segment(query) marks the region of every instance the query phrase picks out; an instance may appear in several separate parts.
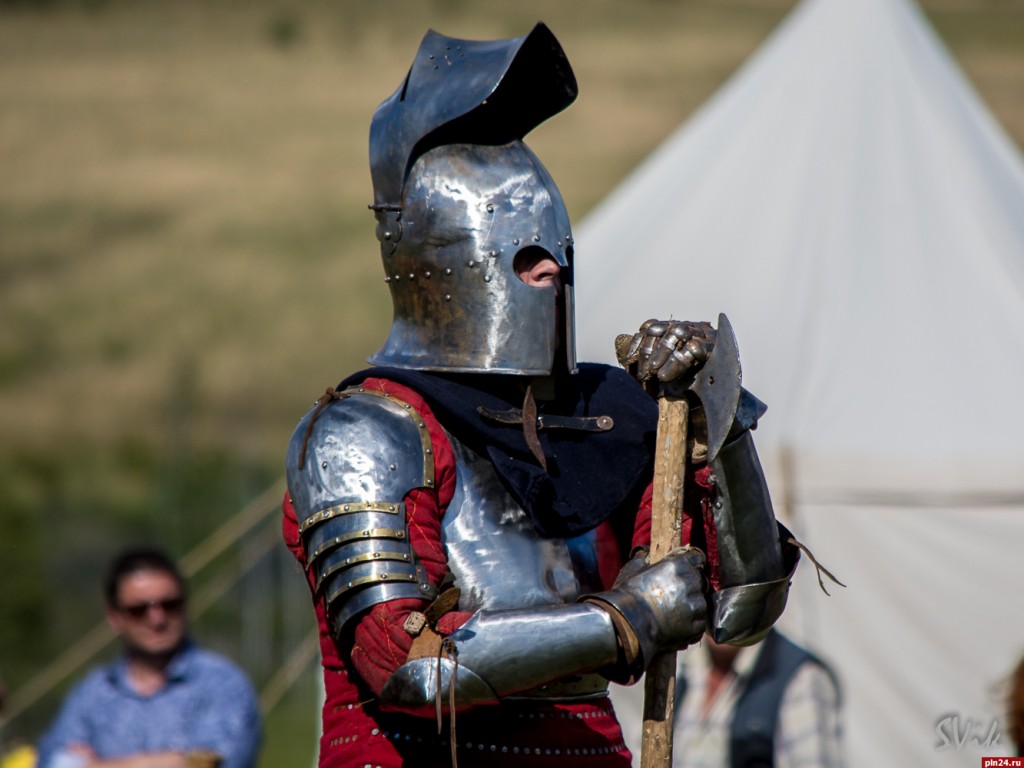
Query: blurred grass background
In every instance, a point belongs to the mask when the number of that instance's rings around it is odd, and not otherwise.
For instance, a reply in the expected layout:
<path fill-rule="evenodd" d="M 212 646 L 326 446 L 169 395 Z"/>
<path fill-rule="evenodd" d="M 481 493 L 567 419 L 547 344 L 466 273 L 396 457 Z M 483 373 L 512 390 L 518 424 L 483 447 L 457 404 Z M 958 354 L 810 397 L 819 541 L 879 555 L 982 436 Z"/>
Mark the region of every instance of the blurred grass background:
<path fill-rule="evenodd" d="M 397 88 L 427 27 L 463 38 L 522 36 L 540 18 L 558 35 L 578 75 L 578 102 L 527 137 L 557 180 L 576 222 L 734 71 L 793 5 L 792 0 L 585 0 L 572 3 L 414 0 L 368 3 L 351 0 L 0 0 L 0 570 L 0 672 L 14 691 L 98 620 L 100 571 L 111 553 L 129 543 L 157 541 L 181 556 L 281 475 L 284 448 L 296 421 L 323 389 L 358 367 L 381 344 L 390 323 L 390 303 L 377 258 L 366 155 L 368 124 L 377 103 Z M 926 0 L 928 17 L 1018 147 L 1024 145 L 1024 0 Z M 200 639 L 234 654 L 261 685 L 304 632 L 288 627 L 310 619 L 299 577 L 278 552 L 237 586 L 196 628 Z M 307 765 L 312 754 L 314 687 L 308 674 L 270 715 L 263 766 Z M 6 738 L 33 739 L 53 713 L 62 687 L 9 726 Z M 277 594 L 261 625 L 240 608 Z"/>

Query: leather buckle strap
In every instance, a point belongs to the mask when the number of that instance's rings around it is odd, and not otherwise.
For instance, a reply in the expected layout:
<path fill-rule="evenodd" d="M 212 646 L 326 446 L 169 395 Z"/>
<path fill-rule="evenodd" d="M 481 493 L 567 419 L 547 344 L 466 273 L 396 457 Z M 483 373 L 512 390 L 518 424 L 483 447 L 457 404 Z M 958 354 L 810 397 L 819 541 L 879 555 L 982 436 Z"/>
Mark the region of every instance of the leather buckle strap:
<path fill-rule="evenodd" d="M 590 432 L 602 432 L 611 430 L 614 426 L 614 421 L 611 416 L 577 417 L 540 414 L 536 417 L 537 430 L 550 429 L 569 429 Z M 476 409 L 484 419 L 493 423 L 511 425 L 520 425 L 524 422 L 522 409 L 514 408 L 503 411 L 495 411 L 479 405 Z"/>

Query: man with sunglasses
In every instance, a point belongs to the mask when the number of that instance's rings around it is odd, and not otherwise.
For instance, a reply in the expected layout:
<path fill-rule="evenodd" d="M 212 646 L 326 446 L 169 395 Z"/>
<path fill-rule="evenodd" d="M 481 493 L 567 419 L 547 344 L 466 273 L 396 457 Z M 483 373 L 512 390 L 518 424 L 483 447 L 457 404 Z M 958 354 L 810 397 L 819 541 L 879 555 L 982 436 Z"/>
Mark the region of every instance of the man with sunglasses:
<path fill-rule="evenodd" d="M 132 550 L 113 561 L 105 585 L 106 618 L 124 646 L 120 659 L 95 669 L 70 693 L 57 719 L 40 744 L 38 768 L 250 768 L 255 765 L 261 734 L 261 718 L 255 693 L 245 674 L 229 661 L 194 644 L 187 634 L 185 583 L 175 564 L 163 553 L 153 550 Z"/>

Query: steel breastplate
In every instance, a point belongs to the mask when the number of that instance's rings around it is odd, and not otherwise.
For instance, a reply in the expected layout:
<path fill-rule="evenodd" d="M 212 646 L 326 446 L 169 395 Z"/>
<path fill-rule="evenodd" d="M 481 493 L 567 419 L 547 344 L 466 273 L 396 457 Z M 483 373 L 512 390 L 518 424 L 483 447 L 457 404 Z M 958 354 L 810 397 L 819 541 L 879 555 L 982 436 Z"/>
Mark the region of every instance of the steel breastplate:
<path fill-rule="evenodd" d="M 449 434 L 449 440 L 455 455 L 457 479 L 453 497 L 442 519 L 442 540 L 447 553 L 449 567 L 461 592 L 459 609 L 463 611 L 496 610 L 573 603 L 579 595 L 601 590 L 596 534 L 593 530 L 572 538 L 542 538 L 525 512 L 503 486 L 490 461 L 462 444 Z"/>

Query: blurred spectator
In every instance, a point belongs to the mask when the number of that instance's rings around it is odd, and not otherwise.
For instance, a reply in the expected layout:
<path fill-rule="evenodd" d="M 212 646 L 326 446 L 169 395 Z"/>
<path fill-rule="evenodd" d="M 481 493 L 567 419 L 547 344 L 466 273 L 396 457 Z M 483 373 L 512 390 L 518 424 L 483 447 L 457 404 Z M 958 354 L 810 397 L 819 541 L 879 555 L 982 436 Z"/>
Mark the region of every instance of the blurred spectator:
<path fill-rule="evenodd" d="M 187 635 L 185 582 L 174 563 L 163 553 L 149 549 L 124 553 L 113 562 L 105 586 L 106 618 L 123 643 L 123 653 L 117 661 L 94 669 L 70 692 L 55 723 L 39 744 L 39 768 L 213 768 L 253 768 L 261 736 L 261 718 L 253 688 L 243 672 L 226 659 L 196 646 Z"/>
<path fill-rule="evenodd" d="M 737 768 L 758 766 L 834 768 L 841 765 L 840 698 L 834 674 L 823 662 L 773 629 L 764 641 L 748 648 L 720 645 L 705 637 L 703 647 L 681 654 L 677 682 L 676 723 L 674 731 L 673 768 Z"/>
<path fill-rule="evenodd" d="M 1023 656 L 1011 675 L 1009 682 L 1009 691 L 1007 699 L 1007 716 L 1009 736 L 1016 748 L 1016 755 L 1024 755 L 1024 658 Z"/>

